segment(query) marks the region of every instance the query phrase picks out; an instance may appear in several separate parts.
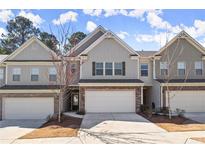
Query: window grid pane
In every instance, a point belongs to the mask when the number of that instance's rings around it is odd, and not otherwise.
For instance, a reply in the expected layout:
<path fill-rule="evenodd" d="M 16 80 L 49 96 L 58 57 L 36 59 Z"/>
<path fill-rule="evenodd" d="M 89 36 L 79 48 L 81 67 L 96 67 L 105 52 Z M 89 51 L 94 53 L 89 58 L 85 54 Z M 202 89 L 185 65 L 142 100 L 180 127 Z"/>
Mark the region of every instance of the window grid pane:
<path fill-rule="evenodd" d="M 31 81 L 38 81 L 39 75 L 31 75 Z"/>
<path fill-rule="evenodd" d="M 1 81 L 4 77 L 4 70 L 2 69 L 0 69 L 0 79 Z"/>
<path fill-rule="evenodd" d="M 115 70 L 114 69 L 115 75 L 122 75 L 122 63 L 121 63 L 118 62 L 114 64 Z"/>
<path fill-rule="evenodd" d="M 113 67 L 112 63 L 105 63 L 105 75 L 112 75 L 112 70 L 113 72 L 112 65 Z"/>
<path fill-rule="evenodd" d="M 57 75 L 54 75 L 50 74 L 49 77 L 49 81 L 56 81 L 57 79 Z"/>
<path fill-rule="evenodd" d="M 148 76 L 148 64 L 141 64 L 141 76 Z"/>
<path fill-rule="evenodd" d="M 95 72 L 96 70 L 96 75 L 103 75 L 103 63 L 96 63 L 96 69 Z"/>

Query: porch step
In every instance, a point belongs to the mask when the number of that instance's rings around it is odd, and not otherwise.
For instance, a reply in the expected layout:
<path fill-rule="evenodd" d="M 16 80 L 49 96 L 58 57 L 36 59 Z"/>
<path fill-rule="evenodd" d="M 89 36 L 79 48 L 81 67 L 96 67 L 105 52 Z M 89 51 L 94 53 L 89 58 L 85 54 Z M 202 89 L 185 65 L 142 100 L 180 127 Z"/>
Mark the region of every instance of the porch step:
<path fill-rule="evenodd" d="M 84 116 L 85 115 L 80 115 L 75 112 L 64 112 L 63 115 L 68 116 L 74 117 L 77 118 L 83 118 Z"/>

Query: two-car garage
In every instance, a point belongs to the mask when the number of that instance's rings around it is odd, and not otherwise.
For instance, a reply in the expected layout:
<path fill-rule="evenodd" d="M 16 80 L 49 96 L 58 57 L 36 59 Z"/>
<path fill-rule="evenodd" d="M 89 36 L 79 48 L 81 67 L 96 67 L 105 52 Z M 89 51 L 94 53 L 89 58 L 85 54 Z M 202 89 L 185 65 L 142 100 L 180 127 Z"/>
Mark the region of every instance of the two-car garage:
<path fill-rule="evenodd" d="M 44 119 L 53 114 L 54 112 L 54 97 L 3 97 L 2 100 L 2 119 Z"/>
<path fill-rule="evenodd" d="M 185 112 L 205 112 L 205 91 L 203 90 L 194 90 L 196 91 L 190 90 L 187 90 L 183 91 L 171 91 L 170 94 L 170 105 L 172 110 L 175 111 L 176 111 L 177 108 L 185 110 Z M 168 95 L 167 92 L 166 95 Z M 168 96 L 165 97 L 168 98 Z M 165 101 L 168 102 L 168 100 Z"/>
<path fill-rule="evenodd" d="M 135 90 L 86 90 L 85 93 L 85 111 L 88 112 L 135 112 L 135 108 L 136 104 Z"/>

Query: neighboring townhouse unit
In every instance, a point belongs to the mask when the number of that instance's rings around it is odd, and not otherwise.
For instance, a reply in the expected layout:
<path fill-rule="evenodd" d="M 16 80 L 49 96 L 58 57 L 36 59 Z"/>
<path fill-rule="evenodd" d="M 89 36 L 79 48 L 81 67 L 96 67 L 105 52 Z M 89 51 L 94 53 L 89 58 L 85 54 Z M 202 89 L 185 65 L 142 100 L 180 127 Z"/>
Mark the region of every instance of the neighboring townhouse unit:
<path fill-rule="evenodd" d="M 67 75 L 73 78 L 64 84 L 68 85 L 61 111 L 63 112 L 72 111 L 78 111 L 83 113 L 90 112 L 139 112 L 141 104 L 156 109 L 166 108 L 170 105 L 173 112 L 178 108 L 183 109 L 187 112 L 205 112 L 205 74 L 204 70 L 205 50 L 201 45 L 184 31 L 181 32 L 158 51 L 136 51 L 133 49 L 112 32 L 100 26 L 73 48 L 72 52 L 64 56 L 69 63 L 68 68 L 72 73 Z M 59 62 L 58 58 L 53 51 L 49 49 L 41 42 L 37 38 L 32 38 L 24 44 L 10 55 L 3 58 L 1 62 L 0 73 L 1 86 L 0 91 L 0 118 L 5 119 L 41 119 L 58 112 L 59 83 L 57 78 L 58 74 L 54 65 Z"/>
<path fill-rule="evenodd" d="M 53 61 L 57 60 L 52 58 L 55 56 L 55 53 L 47 47 L 35 37 L 30 39 L 19 48 L 10 55 L 5 58 L 1 63 L 1 69 L 3 73 L 4 71 L 2 86 L 0 89 L 0 112 L 1 110 L 0 119 L 41 119 L 58 112 L 58 86 L 56 81 L 57 79 L 57 73 Z"/>

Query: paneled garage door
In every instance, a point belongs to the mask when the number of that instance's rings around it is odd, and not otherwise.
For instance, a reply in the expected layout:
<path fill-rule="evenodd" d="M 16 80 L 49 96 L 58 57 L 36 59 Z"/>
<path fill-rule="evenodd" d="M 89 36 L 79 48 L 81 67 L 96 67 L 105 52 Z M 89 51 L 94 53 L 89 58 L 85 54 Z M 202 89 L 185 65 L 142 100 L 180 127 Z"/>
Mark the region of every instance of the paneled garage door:
<path fill-rule="evenodd" d="M 85 92 L 85 108 L 86 112 L 135 112 L 135 91 L 133 90 L 126 90 L 104 91 L 98 90 L 100 91 L 88 90 L 86 91 Z"/>
<path fill-rule="evenodd" d="M 7 98 L 3 98 L 3 119 L 45 119 L 48 115 L 52 115 L 54 112 L 54 98 L 52 97 L 34 97 L 30 98 L 8 97 Z"/>
<path fill-rule="evenodd" d="M 186 111 L 187 112 L 205 112 L 205 91 L 172 91 L 170 94 L 170 103 L 172 110 L 176 110 L 176 108 L 182 109 Z"/>

